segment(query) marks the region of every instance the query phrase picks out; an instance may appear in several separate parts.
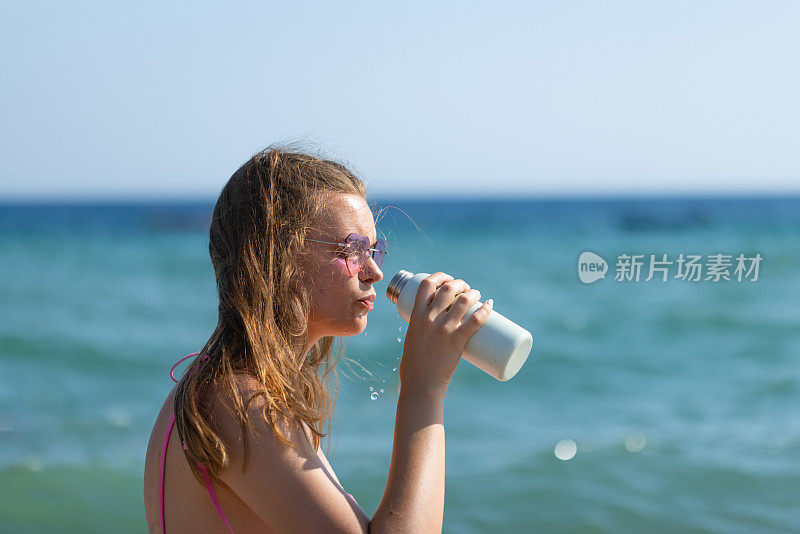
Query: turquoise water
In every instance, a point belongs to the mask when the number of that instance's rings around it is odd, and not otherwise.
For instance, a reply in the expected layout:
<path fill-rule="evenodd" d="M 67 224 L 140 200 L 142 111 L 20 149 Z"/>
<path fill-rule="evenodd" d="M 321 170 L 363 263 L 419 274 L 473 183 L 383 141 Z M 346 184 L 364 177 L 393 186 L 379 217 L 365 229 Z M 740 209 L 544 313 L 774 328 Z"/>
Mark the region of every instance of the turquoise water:
<path fill-rule="evenodd" d="M 395 371 L 407 327 L 385 296 L 386 283 L 397 270 L 442 271 L 463 278 L 495 302 L 495 309 L 535 333 L 533 354 L 516 377 L 502 384 L 463 361 L 449 387 L 445 409 L 447 445 L 445 532 L 795 532 L 800 530 L 800 266 L 800 199 L 683 199 L 592 201 L 393 202 L 412 217 L 418 229 L 398 210 L 390 210 L 379 225 L 388 235 L 390 253 L 365 334 L 345 340 L 346 354 L 358 364 L 342 362 L 329 459 L 341 481 L 370 515 L 375 511 L 385 485 L 391 453 L 398 383 Z M 212 203 L 175 205 L 2 205 L 0 213 L 0 530 L 12 532 L 101 532 L 143 532 L 145 528 L 141 491 L 144 453 L 154 418 L 171 384 L 167 371 L 174 361 L 200 347 L 216 323 L 214 276 L 208 259 L 206 226 Z M 665 254 L 674 260 L 679 254 L 763 256 L 757 281 L 643 281 L 614 281 L 613 270 L 619 254 Z M 588 249 L 607 259 L 612 273 L 588 286 L 578 279 L 577 256 Z"/>

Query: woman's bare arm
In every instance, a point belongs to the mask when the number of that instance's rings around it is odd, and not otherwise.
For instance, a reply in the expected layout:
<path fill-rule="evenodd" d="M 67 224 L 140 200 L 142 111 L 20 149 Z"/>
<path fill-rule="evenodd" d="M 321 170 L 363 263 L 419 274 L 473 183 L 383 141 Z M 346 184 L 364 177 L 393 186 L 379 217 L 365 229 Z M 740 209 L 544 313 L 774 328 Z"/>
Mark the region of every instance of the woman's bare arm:
<path fill-rule="evenodd" d="M 397 410 L 393 450 L 388 479 L 382 500 L 372 520 L 372 532 L 412 532 L 419 533 L 442 532 L 445 489 L 445 434 L 443 416 L 445 394 L 450 380 L 460 361 L 466 342 L 487 320 L 491 309 L 491 304 L 485 304 L 462 323 L 465 312 L 480 296 L 479 292 L 470 288 L 463 280 L 456 280 L 451 276 L 438 271 L 421 282 L 410 319 L 400 366 L 401 387 Z"/>
<path fill-rule="evenodd" d="M 445 484 L 445 435 L 443 417 L 445 389 L 431 387 L 402 387 L 398 401 L 392 458 L 387 482 L 383 497 L 372 519 L 370 531 L 374 533 L 413 532 L 417 533 L 438 532 L 442 531 Z"/>

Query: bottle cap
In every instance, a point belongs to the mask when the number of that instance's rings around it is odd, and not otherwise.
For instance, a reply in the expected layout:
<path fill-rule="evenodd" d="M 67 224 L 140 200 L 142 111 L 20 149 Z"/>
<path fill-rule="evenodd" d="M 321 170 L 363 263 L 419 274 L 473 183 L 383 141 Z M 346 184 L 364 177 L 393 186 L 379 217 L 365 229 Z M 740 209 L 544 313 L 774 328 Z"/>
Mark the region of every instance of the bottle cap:
<path fill-rule="evenodd" d="M 399 298 L 399 296 L 403 288 L 406 284 L 414 275 L 414 273 L 404 270 L 399 270 L 394 276 L 389 283 L 386 291 L 387 297 L 391 302 L 396 304 Z"/>

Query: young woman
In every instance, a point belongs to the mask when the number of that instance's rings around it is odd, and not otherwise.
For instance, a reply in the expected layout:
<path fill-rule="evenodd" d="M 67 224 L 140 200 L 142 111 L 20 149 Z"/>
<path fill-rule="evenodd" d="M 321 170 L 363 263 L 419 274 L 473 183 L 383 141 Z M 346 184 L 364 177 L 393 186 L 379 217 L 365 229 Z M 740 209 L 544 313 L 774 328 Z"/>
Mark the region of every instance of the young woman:
<path fill-rule="evenodd" d="M 253 156 L 229 179 L 215 206 L 211 222 L 209 248 L 219 296 L 217 327 L 164 402 L 151 434 L 145 462 L 144 497 L 149 532 L 161 532 L 309 532 L 441 532 L 443 518 L 445 449 L 443 414 L 445 392 L 469 337 L 489 319 L 490 301 L 461 323 L 467 309 L 481 297 L 462 280 L 437 271 L 422 282 L 413 308 L 399 368 L 400 387 L 392 455 L 384 494 L 371 519 L 340 483 L 319 446 L 323 421 L 333 415 L 325 380 L 335 365 L 332 355 L 333 338 L 363 333 L 376 296 L 375 284 L 381 280 L 385 241 L 378 239 L 364 184 L 343 166 L 335 162 L 272 147 Z"/>

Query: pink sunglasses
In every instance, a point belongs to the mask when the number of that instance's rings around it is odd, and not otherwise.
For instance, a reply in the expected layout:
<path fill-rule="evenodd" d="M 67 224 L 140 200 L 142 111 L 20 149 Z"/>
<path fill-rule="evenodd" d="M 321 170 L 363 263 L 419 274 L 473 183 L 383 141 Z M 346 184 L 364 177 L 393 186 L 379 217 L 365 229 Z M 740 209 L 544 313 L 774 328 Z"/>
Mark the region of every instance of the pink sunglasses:
<path fill-rule="evenodd" d="M 344 243 L 338 243 L 307 239 L 306 241 L 338 245 L 344 247 L 343 251 L 347 256 L 347 266 L 349 274 L 352 276 L 360 272 L 367 260 L 367 258 L 371 256 L 379 268 L 381 268 L 385 257 L 388 253 L 386 250 L 386 243 L 385 239 L 377 239 L 374 247 L 370 247 L 369 236 L 362 236 L 356 233 L 352 233 L 347 236 Z"/>

